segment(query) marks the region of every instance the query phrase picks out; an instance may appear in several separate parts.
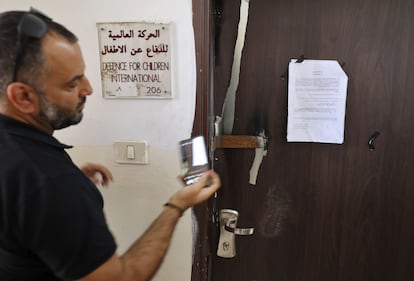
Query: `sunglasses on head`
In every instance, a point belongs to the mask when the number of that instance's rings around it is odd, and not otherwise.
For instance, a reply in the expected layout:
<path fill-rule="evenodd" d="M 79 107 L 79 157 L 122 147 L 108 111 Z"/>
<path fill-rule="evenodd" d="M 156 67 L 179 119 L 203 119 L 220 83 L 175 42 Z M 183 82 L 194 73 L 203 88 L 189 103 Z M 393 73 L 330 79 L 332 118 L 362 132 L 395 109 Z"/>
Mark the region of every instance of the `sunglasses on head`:
<path fill-rule="evenodd" d="M 17 82 L 17 74 L 22 64 L 22 61 L 30 38 L 39 40 L 48 32 L 48 27 L 44 19 L 52 20 L 46 16 L 39 11 L 31 7 L 30 11 L 26 12 L 22 17 L 17 27 L 18 35 L 16 46 L 15 56 L 15 60 L 13 72 L 13 77 L 12 82 Z"/>

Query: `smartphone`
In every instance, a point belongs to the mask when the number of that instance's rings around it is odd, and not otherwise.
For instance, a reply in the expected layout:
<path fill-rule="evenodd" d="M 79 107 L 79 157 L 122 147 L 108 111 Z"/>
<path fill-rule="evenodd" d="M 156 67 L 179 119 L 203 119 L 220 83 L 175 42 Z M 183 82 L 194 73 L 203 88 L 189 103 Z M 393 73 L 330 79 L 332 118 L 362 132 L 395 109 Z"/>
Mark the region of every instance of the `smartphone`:
<path fill-rule="evenodd" d="M 179 142 L 181 173 L 183 177 L 185 184 L 188 185 L 198 182 L 203 173 L 209 170 L 209 166 L 207 152 L 204 137 L 202 136 L 197 136 L 189 139 L 183 140 Z"/>

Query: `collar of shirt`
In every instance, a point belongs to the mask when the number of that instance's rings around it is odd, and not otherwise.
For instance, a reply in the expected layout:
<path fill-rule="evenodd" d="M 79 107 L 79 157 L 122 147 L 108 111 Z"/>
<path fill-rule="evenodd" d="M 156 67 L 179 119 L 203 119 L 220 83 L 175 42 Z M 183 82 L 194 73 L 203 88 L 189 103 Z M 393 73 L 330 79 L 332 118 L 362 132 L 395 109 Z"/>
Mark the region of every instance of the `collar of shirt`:
<path fill-rule="evenodd" d="M 74 146 L 63 144 L 51 135 L 48 134 L 30 125 L 16 120 L 1 114 L 0 115 L 0 132 L 5 132 L 9 134 L 16 135 L 23 137 L 28 138 L 32 140 L 42 142 L 54 146 L 58 148 L 65 149 L 71 148 Z"/>

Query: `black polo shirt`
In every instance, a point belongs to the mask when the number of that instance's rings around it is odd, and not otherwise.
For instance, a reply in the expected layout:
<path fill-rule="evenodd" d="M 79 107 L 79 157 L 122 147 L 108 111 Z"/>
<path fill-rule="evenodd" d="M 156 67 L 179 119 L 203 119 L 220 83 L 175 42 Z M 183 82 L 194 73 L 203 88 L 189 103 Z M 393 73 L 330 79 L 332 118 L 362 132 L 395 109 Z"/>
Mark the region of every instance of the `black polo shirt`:
<path fill-rule="evenodd" d="M 114 254 L 116 247 L 114 239 L 108 228 L 103 211 L 103 199 L 98 189 L 74 164 L 64 150 L 71 147 L 62 144 L 53 137 L 27 124 L 0 115 L 0 280 L 76 280 L 88 274 L 105 262 Z"/>

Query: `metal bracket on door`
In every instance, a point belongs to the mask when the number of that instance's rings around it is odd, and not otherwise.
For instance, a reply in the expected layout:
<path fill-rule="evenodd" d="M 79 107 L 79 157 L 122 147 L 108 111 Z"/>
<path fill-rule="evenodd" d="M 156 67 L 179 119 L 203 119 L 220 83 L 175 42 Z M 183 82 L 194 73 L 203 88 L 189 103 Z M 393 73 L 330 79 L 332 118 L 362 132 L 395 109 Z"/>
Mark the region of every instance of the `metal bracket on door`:
<path fill-rule="evenodd" d="M 220 230 L 220 235 L 218 247 L 217 252 L 217 256 L 226 258 L 230 258 L 235 257 L 236 253 L 235 240 L 235 235 L 252 235 L 254 231 L 254 228 L 237 228 L 238 213 L 236 210 L 226 209 L 222 209 L 219 214 Z"/>

